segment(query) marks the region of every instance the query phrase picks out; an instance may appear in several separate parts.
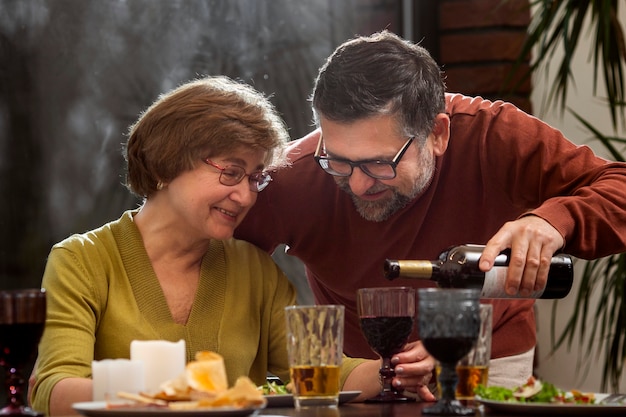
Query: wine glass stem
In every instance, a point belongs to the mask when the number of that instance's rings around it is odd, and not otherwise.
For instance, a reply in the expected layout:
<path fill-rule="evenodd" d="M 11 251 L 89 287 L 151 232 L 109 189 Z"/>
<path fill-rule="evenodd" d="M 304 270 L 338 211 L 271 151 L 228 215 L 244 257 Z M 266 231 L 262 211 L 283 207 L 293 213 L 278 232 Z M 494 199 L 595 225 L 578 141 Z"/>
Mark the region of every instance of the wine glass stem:
<path fill-rule="evenodd" d="M 456 363 L 441 363 L 441 372 L 439 378 L 440 383 L 442 392 L 441 393 L 441 399 L 451 401 L 455 399 L 455 395 L 456 387 L 458 380 L 456 369 Z"/>
<path fill-rule="evenodd" d="M 392 380 L 395 375 L 394 367 L 391 364 L 391 358 L 382 358 L 382 366 L 379 371 L 381 377 L 381 381 L 382 387 L 383 392 L 391 392 L 393 389 L 392 384 Z"/>
<path fill-rule="evenodd" d="M 15 368 L 10 367 L 7 371 L 7 379 L 6 383 L 8 388 L 9 397 L 8 399 L 8 403 L 11 407 L 15 408 L 19 408 L 24 405 L 23 396 L 24 379 L 22 377 L 20 372 Z"/>

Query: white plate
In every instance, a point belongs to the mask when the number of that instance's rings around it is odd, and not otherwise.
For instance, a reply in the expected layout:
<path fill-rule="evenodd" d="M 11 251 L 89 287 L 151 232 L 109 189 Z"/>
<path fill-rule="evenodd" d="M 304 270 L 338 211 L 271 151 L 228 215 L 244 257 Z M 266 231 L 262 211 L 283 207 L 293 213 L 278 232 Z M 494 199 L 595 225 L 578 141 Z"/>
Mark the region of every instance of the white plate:
<path fill-rule="evenodd" d="M 598 404 L 610 394 L 595 393 L 594 396 L 596 404 L 562 404 L 540 403 L 523 403 L 496 401 L 483 399 L 477 396 L 476 401 L 482 404 L 488 409 L 497 413 L 509 413 L 535 415 L 539 414 L 562 415 L 570 416 L 575 415 L 599 416 L 604 415 L 626 415 L 626 404 Z"/>
<path fill-rule="evenodd" d="M 138 417 L 158 417 L 162 416 L 173 417 L 242 417 L 254 415 L 260 411 L 264 407 L 247 408 L 221 407 L 197 409 L 185 410 L 174 410 L 163 407 L 140 407 L 134 406 L 130 407 L 108 408 L 106 401 L 98 401 L 94 402 L 82 402 L 73 404 L 73 409 L 84 416 L 93 417 L 127 416 Z"/>
<path fill-rule="evenodd" d="M 275 395 L 266 395 L 265 397 L 267 400 L 267 407 L 294 407 L 293 396 L 290 394 L 277 394 Z M 362 391 L 341 391 L 339 395 L 339 404 L 342 404 L 351 400 L 357 397 Z"/>

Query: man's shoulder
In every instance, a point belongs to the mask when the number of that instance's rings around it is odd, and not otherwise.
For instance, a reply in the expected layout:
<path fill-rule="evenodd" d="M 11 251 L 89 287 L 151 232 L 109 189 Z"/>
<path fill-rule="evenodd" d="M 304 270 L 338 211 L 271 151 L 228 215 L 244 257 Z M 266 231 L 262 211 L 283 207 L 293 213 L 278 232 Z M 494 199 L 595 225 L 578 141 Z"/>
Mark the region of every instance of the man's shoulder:
<path fill-rule="evenodd" d="M 295 163 L 303 159 L 311 157 L 315 152 L 319 138 L 320 132 L 318 128 L 300 139 L 294 140 L 289 143 L 287 148 L 288 156 L 290 163 Z"/>
<path fill-rule="evenodd" d="M 446 107 L 446 112 L 453 118 L 460 115 L 475 116 L 480 114 L 486 116 L 490 115 L 494 116 L 505 111 L 513 111 L 521 115 L 525 114 L 524 112 L 511 103 L 501 100 L 492 100 L 486 99 L 480 96 L 469 96 L 458 93 L 446 93 L 445 99 Z"/>

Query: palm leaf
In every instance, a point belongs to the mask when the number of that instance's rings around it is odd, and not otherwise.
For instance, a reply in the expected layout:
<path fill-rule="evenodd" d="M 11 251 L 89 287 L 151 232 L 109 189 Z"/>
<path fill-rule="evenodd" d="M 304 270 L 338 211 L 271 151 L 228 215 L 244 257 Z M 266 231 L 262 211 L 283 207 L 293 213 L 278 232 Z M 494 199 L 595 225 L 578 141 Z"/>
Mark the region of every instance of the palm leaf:
<path fill-rule="evenodd" d="M 607 149 L 614 159 L 616 161 L 625 162 L 625 158 L 623 152 L 617 149 L 614 143 L 619 143 L 626 144 L 626 138 L 622 138 L 615 136 L 606 136 L 603 134 L 589 122 L 582 117 L 582 116 L 570 109 L 570 111 L 578 121 L 584 125 L 593 135 L 593 139 L 600 141 L 603 146 Z"/>
<path fill-rule="evenodd" d="M 626 117 L 622 111 L 625 95 L 623 65 L 626 61 L 626 42 L 623 30 L 618 19 L 618 7 L 621 0 L 530 0 L 534 13 L 528 31 L 528 35 L 522 47 L 519 55 L 507 79 L 505 87 L 513 91 L 532 76 L 542 74 L 550 80 L 546 65 L 554 59 L 556 51 L 561 47 L 563 53 L 553 83 L 545 98 L 545 106 L 551 107 L 553 103 L 563 112 L 565 108 L 569 85 L 575 82 L 572 75 L 572 64 L 574 55 L 579 45 L 579 41 L 585 34 L 585 28 L 589 27 L 593 37 L 591 51 L 594 67 L 594 94 L 596 94 L 601 73 L 604 82 L 613 126 L 615 130 L 619 123 L 626 127 Z M 515 84 L 511 85 L 514 75 L 519 73 L 525 60 L 534 53 L 535 58 Z M 590 17 L 589 24 L 584 18 Z"/>

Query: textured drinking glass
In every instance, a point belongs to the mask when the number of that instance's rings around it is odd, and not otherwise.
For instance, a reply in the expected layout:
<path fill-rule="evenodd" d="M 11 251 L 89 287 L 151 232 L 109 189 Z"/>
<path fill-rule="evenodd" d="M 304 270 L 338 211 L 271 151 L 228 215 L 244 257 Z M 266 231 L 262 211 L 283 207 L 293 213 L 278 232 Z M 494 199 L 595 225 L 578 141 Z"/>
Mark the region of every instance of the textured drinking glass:
<path fill-rule="evenodd" d="M 396 391 L 392 385 L 392 380 L 395 375 L 394 368 L 391 364 L 391 358 L 402 350 L 406 344 L 414 328 L 415 310 L 415 289 L 408 287 L 380 287 L 376 288 L 364 288 L 357 290 L 357 305 L 361 330 L 365 336 L 370 346 L 383 360 L 379 371 L 381 384 L 381 390 L 378 395 L 366 400 L 368 402 L 414 401 L 415 399 Z"/>
<path fill-rule="evenodd" d="M 482 385 L 487 386 L 488 378 L 489 363 L 491 355 L 492 329 L 492 315 L 493 307 L 489 304 L 480 304 L 480 330 L 476 343 L 467 355 L 460 360 L 456 367 L 458 379 L 456 391 L 456 399 L 461 400 L 473 400 L 475 395 L 474 392 L 478 385 Z"/>
<path fill-rule="evenodd" d="M 477 340 L 480 327 L 480 291 L 476 289 L 438 289 L 418 289 L 419 305 L 418 310 L 419 336 L 428 352 L 441 363 L 441 372 L 439 376 L 439 382 L 441 386 L 441 399 L 434 405 L 423 409 L 421 414 L 434 415 L 475 415 L 475 409 L 464 406 L 455 397 L 455 392 L 457 380 L 456 366 L 459 360 L 469 352 Z"/>
<path fill-rule="evenodd" d="M 456 388 L 456 399 L 465 401 L 471 404 L 475 397 L 475 390 L 478 385 L 487 386 L 488 382 L 489 366 L 491 354 L 492 330 L 492 317 L 493 307 L 489 304 L 481 304 L 480 309 L 480 329 L 478 339 L 470 352 L 459 361 L 456 368 L 458 380 Z M 441 367 L 437 362 L 437 377 L 439 378 Z M 441 387 L 438 383 L 438 388 L 441 393 Z"/>
<path fill-rule="evenodd" d="M 340 388 L 339 383 L 340 367 L 342 359 L 344 327 L 344 305 L 312 305 L 310 306 L 290 306 L 285 308 L 287 335 L 287 346 L 290 369 L 290 375 L 293 388 L 294 403 L 297 409 L 313 406 L 337 407 Z"/>
<path fill-rule="evenodd" d="M 26 385 L 25 367 L 35 359 L 39 341 L 44 329 L 46 314 L 46 300 L 45 291 L 41 289 L 21 289 L 0 291 L 0 365 L 5 369 L 5 388 L 7 392 L 7 403 L 0 411 L 1 416 L 43 416 L 43 414 L 36 411 L 27 406 L 25 401 Z"/>

